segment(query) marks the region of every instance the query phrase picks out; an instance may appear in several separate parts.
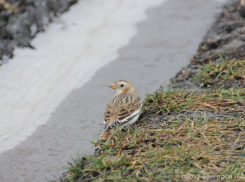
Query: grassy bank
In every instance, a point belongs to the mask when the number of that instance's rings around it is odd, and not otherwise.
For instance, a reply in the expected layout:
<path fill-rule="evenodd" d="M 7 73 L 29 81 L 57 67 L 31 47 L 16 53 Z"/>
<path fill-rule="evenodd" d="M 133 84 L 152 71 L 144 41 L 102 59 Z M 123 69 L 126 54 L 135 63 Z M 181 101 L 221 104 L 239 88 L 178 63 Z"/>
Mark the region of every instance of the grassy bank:
<path fill-rule="evenodd" d="M 98 181 L 153 181 L 172 180 L 176 181 L 188 178 L 194 179 L 207 177 L 233 179 L 240 177 L 245 174 L 245 154 L 244 150 L 245 144 L 245 89 L 236 84 L 231 88 L 227 89 L 221 88 L 217 89 L 189 91 L 188 89 L 179 89 L 164 91 L 160 88 L 156 93 L 147 95 L 140 120 L 136 126 L 129 128 L 115 134 L 107 144 L 96 144 L 102 147 L 97 156 L 93 156 L 74 159 L 74 164 L 71 165 L 66 181 L 89 181 L 93 180 Z M 240 73 L 245 73 L 245 60 L 232 60 L 219 63 L 210 63 L 200 68 L 201 72 L 194 77 L 197 82 L 202 86 L 207 83 L 218 78 L 225 82 L 234 80 L 234 75 L 237 76 L 236 70 Z M 207 67 L 215 67 L 214 70 L 207 71 Z M 236 69 L 237 64 L 241 64 L 240 68 Z M 241 81 L 245 79 L 241 75 Z M 219 70 L 216 74 L 215 68 Z"/>

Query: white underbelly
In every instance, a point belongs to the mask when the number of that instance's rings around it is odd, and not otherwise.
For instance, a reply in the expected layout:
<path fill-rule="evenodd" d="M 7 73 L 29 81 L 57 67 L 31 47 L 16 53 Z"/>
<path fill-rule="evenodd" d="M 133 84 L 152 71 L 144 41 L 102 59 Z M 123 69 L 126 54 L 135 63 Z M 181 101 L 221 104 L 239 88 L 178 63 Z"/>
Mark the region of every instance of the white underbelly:
<path fill-rule="evenodd" d="M 137 114 L 133 119 L 121 126 L 123 127 L 127 125 L 131 125 L 136 122 L 139 117 L 139 114 Z"/>

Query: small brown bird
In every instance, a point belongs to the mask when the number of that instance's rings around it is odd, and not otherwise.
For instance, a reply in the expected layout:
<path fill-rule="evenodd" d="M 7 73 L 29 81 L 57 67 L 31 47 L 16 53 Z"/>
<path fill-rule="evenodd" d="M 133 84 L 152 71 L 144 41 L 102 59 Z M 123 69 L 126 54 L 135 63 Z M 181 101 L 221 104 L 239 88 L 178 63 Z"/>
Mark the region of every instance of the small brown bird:
<path fill-rule="evenodd" d="M 122 80 L 120 80 L 110 86 L 110 88 L 115 89 L 116 93 L 116 94 L 108 103 L 105 110 L 104 117 L 104 130 L 99 139 L 105 141 L 105 140 L 109 140 L 113 133 L 117 131 L 118 126 L 120 128 L 127 125 L 135 123 L 139 117 L 141 110 L 142 105 L 140 96 L 139 96 L 137 91 L 135 87 L 130 82 Z"/>

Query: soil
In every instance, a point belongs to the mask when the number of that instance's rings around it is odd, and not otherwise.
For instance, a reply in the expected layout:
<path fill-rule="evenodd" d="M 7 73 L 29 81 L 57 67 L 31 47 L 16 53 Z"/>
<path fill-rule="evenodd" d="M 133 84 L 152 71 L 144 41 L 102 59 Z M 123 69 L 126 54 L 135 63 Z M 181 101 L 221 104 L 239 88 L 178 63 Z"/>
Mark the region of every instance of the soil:
<path fill-rule="evenodd" d="M 193 57 L 190 62 L 186 67 L 181 69 L 175 77 L 170 80 L 173 84 L 173 88 L 183 88 L 191 86 L 192 89 L 196 89 L 200 86 L 199 82 L 195 81 L 194 76 L 195 75 L 200 72 L 199 65 L 204 65 L 210 62 L 218 63 L 223 60 L 227 60 L 236 59 L 241 60 L 245 58 L 245 17 L 244 15 L 245 7 L 240 5 L 239 0 L 229 1 L 223 8 L 222 13 L 218 16 L 216 21 L 207 33 L 203 40 L 200 44 L 196 54 Z M 233 79 L 221 84 L 223 84 L 225 88 L 231 88 L 234 84 L 238 84 L 244 88 L 245 86 L 245 82 L 239 78 L 235 78 Z M 222 86 L 214 82 L 209 85 L 203 85 L 202 88 L 205 89 L 211 85 L 210 89 L 211 88 L 216 88 Z"/>
<path fill-rule="evenodd" d="M 0 65 L 7 61 L 8 59 L 13 57 L 13 52 L 16 47 L 28 47 L 34 49 L 34 48 L 30 43 L 31 39 L 34 38 L 37 33 L 45 30 L 47 26 L 53 19 L 55 17 L 69 9 L 69 7 L 77 2 L 77 0 L 1 0 L 0 3 Z"/>

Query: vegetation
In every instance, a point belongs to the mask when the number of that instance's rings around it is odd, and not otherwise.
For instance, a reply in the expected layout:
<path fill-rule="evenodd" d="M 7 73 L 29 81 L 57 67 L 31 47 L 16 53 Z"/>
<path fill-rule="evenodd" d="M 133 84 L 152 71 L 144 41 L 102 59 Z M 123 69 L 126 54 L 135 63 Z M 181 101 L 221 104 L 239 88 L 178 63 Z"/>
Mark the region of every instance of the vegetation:
<path fill-rule="evenodd" d="M 200 70 L 201 70 L 200 73 L 195 76 L 195 79 L 202 83 L 207 87 L 214 86 L 217 88 L 221 87 L 226 88 L 231 87 L 235 84 L 241 85 L 245 86 L 245 59 L 243 60 L 239 60 L 235 59 L 231 60 L 225 60 L 224 61 L 222 57 L 220 57 L 222 61 L 219 63 L 211 62 L 208 64 L 203 65 L 199 66 Z"/>
<path fill-rule="evenodd" d="M 234 111 L 232 110 L 238 111 L 241 106 L 241 111 L 243 111 L 244 107 L 243 105 L 245 93 L 245 89 L 236 89 L 235 87 L 228 90 L 224 89 L 220 89 L 207 91 L 203 92 L 198 92 L 198 90 L 194 92 L 184 90 L 180 90 L 168 91 L 164 93 L 163 91 L 153 94 L 149 94 L 145 100 L 146 103 L 143 108 L 143 111 L 150 111 L 155 113 L 153 114 L 165 113 L 170 114 L 173 112 L 179 112 L 189 110 L 204 110 L 209 109 L 207 110 L 222 111 Z"/>
<path fill-rule="evenodd" d="M 232 179 L 245 177 L 245 159 L 243 150 L 245 146 L 245 89 L 240 89 L 235 87 L 227 90 L 221 89 L 202 92 L 191 92 L 187 90 L 176 90 L 163 92 L 162 89 L 154 94 L 150 94 L 146 96 L 142 115 L 140 120 L 136 126 L 126 129 L 115 134 L 108 143 L 94 143 L 100 147 L 98 155 L 74 159 L 74 164 L 71 165 L 66 181 L 154 181 L 161 181 L 165 180 L 180 181 L 189 178 L 198 180 L 207 177 L 214 179 Z M 221 176 L 212 176 L 213 174 Z"/>

